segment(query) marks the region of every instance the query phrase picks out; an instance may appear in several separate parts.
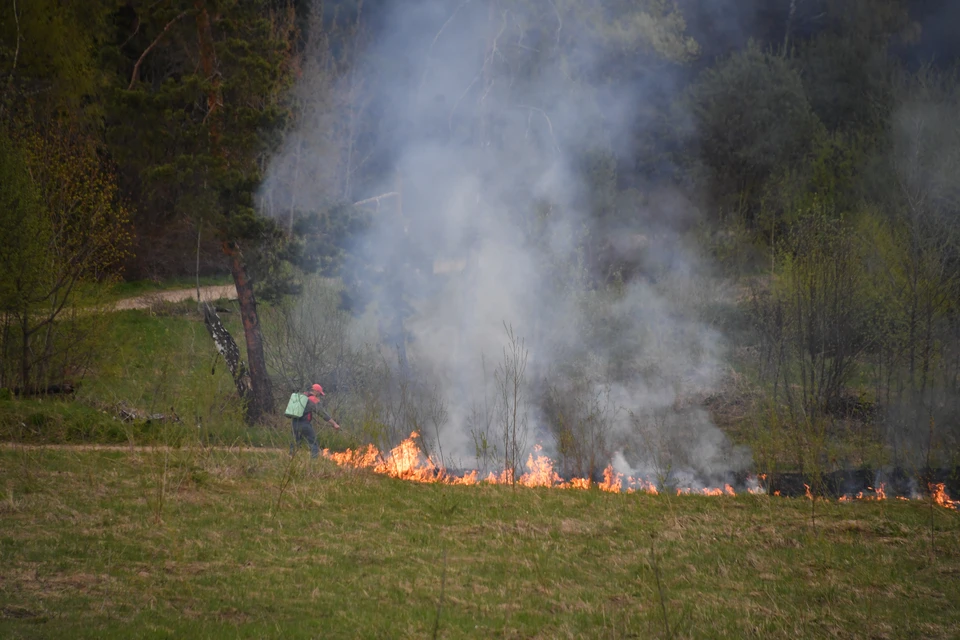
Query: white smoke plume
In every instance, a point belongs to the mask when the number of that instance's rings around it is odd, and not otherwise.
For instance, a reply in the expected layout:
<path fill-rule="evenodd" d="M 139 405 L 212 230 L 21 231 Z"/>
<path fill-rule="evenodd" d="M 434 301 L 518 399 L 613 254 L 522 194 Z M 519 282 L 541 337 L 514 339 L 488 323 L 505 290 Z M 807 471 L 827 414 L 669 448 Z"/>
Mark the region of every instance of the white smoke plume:
<path fill-rule="evenodd" d="M 414 310 L 406 320 L 408 359 L 417 372 L 439 385 L 450 415 L 438 438 L 445 457 L 466 468 L 477 464 L 471 412 L 495 396 L 494 369 L 503 361 L 509 327 L 529 351 L 522 409 L 526 451 L 538 443 L 552 457 L 563 454 L 554 418 L 542 399 L 553 393 L 555 404 L 574 403 L 571 428 L 605 455 L 598 468 L 615 461 L 617 470 L 632 475 L 690 476 L 688 486 L 721 477 L 741 464 L 722 433 L 691 400 L 712 390 L 723 368 L 723 338 L 698 318 L 697 308 L 723 297 L 706 265 L 682 241 L 676 222 L 687 224 L 698 215 L 683 193 L 661 189 L 612 204 L 621 215 L 597 219 L 583 160 L 599 149 L 611 157 L 633 151 L 631 141 L 649 125 L 646 95 L 671 73 L 655 54 L 691 46 L 675 35 L 676 17 L 637 12 L 635 3 L 500 2 L 484 3 L 405 0 L 380 11 L 377 34 L 366 44 L 358 73 L 375 80 L 382 125 L 376 161 L 388 167 L 380 184 L 364 183 L 365 192 L 349 195 L 355 201 L 399 189 L 393 168 L 401 178 L 402 221 L 395 204 L 384 201 L 369 230 L 351 249 L 357 264 L 393 275 Z M 341 196 L 323 177 L 325 168 L 342 160 L 342 148 L 331 151 L 332 119 L 320 104 L 286 139 L 283 152 L 270 166 L 265 188 L 293 184 L 289 198 L 304 207 Z M 587 246 L 632 260 L 639 268 L 625 282 L 598 286 Z M 337 105 L 350 103 L 319 90 L 344 91 L 357 85 L 320 78 L 321 68 L 308 65 L 297 89 L 299 99 Z M 608 81 L 605 68 L 621 60 L 637 65 L 634 82 Z M 374 296 L 377 313 L 390 316 L 400 296 L 385 286 Z"/>

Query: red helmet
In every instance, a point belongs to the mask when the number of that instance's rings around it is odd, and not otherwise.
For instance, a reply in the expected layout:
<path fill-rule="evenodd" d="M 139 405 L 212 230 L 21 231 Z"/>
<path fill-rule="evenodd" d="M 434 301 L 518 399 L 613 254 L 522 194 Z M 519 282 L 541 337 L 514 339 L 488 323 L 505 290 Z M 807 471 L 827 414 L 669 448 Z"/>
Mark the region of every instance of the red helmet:
<path fill-rule="evenodd" d="M 317 393 L 322 396 L 326 396 L 320 384 L 313 384 L 311 388 L 311 390 L 315 393 Z"/>

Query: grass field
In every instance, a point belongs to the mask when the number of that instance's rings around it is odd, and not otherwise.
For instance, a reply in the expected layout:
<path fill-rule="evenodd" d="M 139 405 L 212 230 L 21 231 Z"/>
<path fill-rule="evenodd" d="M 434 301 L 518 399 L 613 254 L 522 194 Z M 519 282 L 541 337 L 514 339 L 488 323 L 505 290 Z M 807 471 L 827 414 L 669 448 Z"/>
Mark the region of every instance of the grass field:
<path fill-rule="evenodd" d="M 744 496 L 719 498 L 609 494 L 597 491 L 422 485 L 340 468 L 325 460 L 291 459 L 277 452 L 200 449 L 110 451 L 12 447 L 0 448 L 0 638 L 258 637 L 309 638 L 956 638 L 960 633 L 960 514 L 922 502 L 817 503 L 813 521 L 810 500 Z"/>
<path fill-rule="evenodd" d="M 221 444 L 272 444 L 276 438 L 270 429 L 249 429 L 244 423 L 234 384 L 222 359 L 218 357 L 194 302 L 163 304 L 162 313 L 136 310 L 112 313 L 99 340 L 97 358 L 81 380 L 76 396 L 15 399 L 10 394 L 0 395 L 0 440 L 33 443 L 109 443 L 170 444 L 203 442 Z M 224 323 L 243 347 L 242 330 L 236 313 L 222 314 Z M 139 418 L 125 422 L 117 418 L 121 407 Z M 150 415 L 163 415 L 165 420 L 147 420 Z"/>

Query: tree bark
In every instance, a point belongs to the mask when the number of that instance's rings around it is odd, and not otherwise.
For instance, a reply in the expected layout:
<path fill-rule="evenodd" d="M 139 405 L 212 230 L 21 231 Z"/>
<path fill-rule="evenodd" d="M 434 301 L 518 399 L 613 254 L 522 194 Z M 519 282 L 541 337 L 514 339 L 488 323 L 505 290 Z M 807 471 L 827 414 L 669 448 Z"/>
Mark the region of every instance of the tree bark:
<path fill-rule="evenodd" d="M 241 358 L 239 349 L 233 337 L 223 325 L 215 309 L 204 302 L 202 306 L 205 324 L 218 352 L 224 359 L 231 373 L 241 399 L 247 398 L 251 393 L 252 386 L 246 365 Z"/>
<path fill-rule="evenodd" d="M 230 243 L 226 243 L 223 248 L 231 260 L 231 271 L 237 291 L 241 317 L 246 342 L 250 381 L 252 386 L 246 409 L 247 420 L 251 423 L 257 422 L 265 415 L 273 411 L 274 407 L 272 384 L 267 371 L 261 330 L 253 287 L 238 247 Z"/>
<path fill-rule="evenodd" d="M 230 261 L 231 271 L 237 291 L 247 350 L 248 370 L 242 373 L 249 381 L 249 389 L 246 393 L 246 419 L 249 424 L 256 423 L 266 414 L 273 410 L 272 385 L 266 369 L 262 337 L 253 289 L 239 248 L 234 242 L 226 241 L 223 245 L 224 252 Z M 215 113 L 222 102 L 222 98 L 210 17 L 205 0 L 194 0 L 194 6 L 197 12 L 197 29 L 200 48 L 200 61 L 203 74 L 210 84 L 207 90 L 207 115 L 211 149 L 213 155 L 221 155 L 220 142 L 220 131 Z M 219 350 L 221 346 L 217 336 L 211 333 Z M 234 377 L 240 391 L 242 378 Z"/>
<path fill-rule="evenodd" d="M 211 142 L 216 151 L 219 141 L 219 129 L 214 114 L 221 100 L 219 79 L 216 73 L 216 54 L 213 42 L 213 38 L 209 15 L 204 0 L 195 0 L 194 5 L 197 12 L 196 22 L 200 47 L 200 61 L 204 76 L 211 84 L 207 92 L 207 102 L 208 110 L 206 116 L 210 121 L 209 129 Z"/>

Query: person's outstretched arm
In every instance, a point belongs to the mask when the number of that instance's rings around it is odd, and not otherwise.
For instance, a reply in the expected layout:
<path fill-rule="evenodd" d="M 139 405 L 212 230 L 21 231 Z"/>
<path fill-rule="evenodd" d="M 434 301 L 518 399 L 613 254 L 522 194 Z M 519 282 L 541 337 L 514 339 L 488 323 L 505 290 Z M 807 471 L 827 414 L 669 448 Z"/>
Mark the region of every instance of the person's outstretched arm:
<path fill-rule="evenodd" d="M 318 400 L 313 408 L 314 412 L 318 414 L 336 430 L 340 430 L 340 426 L 332 417 L 326 410 L 324 406 Z"/>

